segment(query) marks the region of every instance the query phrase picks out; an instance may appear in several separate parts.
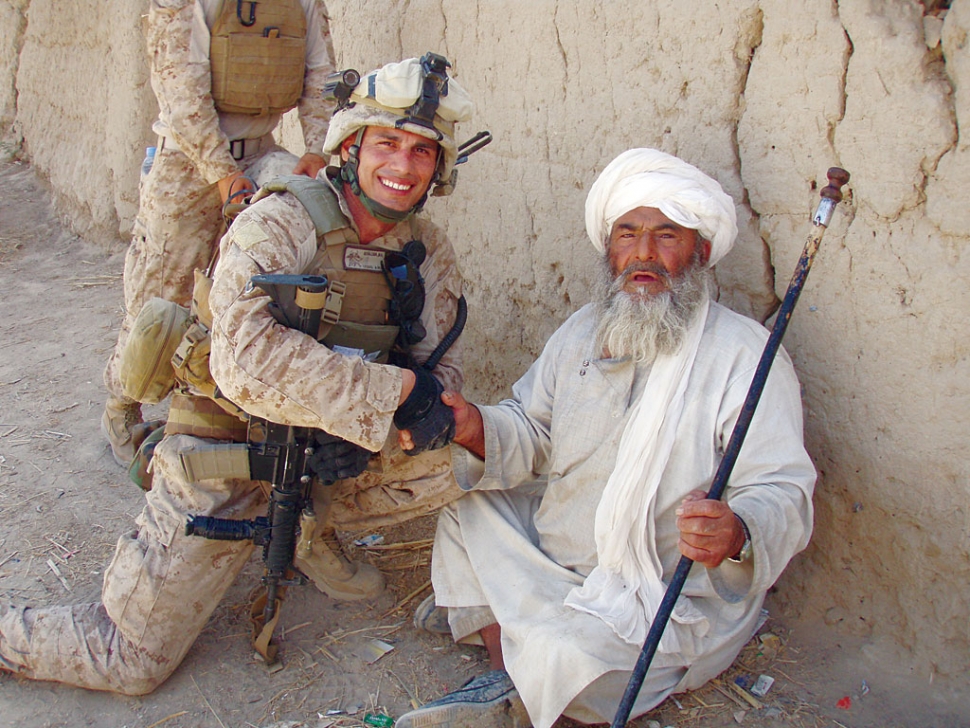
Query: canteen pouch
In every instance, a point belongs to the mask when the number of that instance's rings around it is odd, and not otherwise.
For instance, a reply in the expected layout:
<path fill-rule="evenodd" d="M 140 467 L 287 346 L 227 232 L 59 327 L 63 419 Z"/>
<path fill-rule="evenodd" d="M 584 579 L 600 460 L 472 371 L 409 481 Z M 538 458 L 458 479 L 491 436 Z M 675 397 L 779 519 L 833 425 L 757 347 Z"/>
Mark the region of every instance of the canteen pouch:
<path fill-rule="evenodd" d="M 161 298 L 155 297 L 146 302 L 136 318 L 124 348 L 119 369 L 119 377 L 124 395 L 139 402 L 153 404 L 160 402 L 173 390 L 175 379 L 171 359 L 190 324 L 190 313 L 189 309 Z"/>

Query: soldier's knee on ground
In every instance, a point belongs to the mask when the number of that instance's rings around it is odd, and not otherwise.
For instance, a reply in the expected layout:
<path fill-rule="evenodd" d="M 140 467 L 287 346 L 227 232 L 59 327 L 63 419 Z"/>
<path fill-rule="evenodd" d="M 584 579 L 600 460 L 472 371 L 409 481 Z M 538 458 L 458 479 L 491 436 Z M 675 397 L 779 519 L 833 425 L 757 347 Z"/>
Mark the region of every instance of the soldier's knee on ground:
<path fill-rule="evenodd" d="M 171 675 L 175 669 L 174 667 L 161 672 L 156 669 L 152 669 L 154 664 L 149 661 L 146 665 L 146 672 L 129 683 L 124 683 L 117 692 L 124 695 L 135 697 L 147 695 L 153 692 L 165 682 Z"/>
<path fill-rule="evenodd" d="M 89 689 L 110 691 L 131 696 L 145 695 L 152 692 L 168 679 L 180 663 L 181 659 L 169 659 L 139 648 L 121 634 L 100 603 L 34 608 L 9 605 L 0 608 L 0 667 L 28 679 L 54 681 Z"/>

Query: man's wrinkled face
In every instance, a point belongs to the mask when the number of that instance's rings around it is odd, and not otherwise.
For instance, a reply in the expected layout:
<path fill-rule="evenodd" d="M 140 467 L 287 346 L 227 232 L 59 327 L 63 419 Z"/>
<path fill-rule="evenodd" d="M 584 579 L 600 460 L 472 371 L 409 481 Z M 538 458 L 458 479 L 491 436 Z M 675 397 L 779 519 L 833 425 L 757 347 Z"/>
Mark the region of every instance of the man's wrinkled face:
<path fill-rule="evenodd" d="M 608 242 L 608 257 L 611 271 L 616 278 L 622 278 L 622 291 L 642 296 L 651 296 L 670 290 L 671 280 L 678 277 L 695 259 L 705 266 L 710 254 L 710 243 L 702 238 L 696 230 L 684 227 L 672 221 L 656 208 L 640 207 L 626 213 L 617 219 L 613 225 Z"/>
<path fill-rule="evenodd" d="M 655 208 L 640 207 L 625 214 L 614 223 L 602 269 L 603 277 L 600 283 L 600 316 L 597 326 L 597 340 L 607 357 L 629 357 L 636 362 L 650 362 L 659 354 L 671 354 L 679 349 L 697 310 L 707 299 L 711 274 L 706 266 L 710 253 L 710 243 L 701 237 L 697 231 L 677 225 Z"/>
<path fill-rule="evenodd" d="M 402 130 L 373 126 L 366 128 L 360 145 L 358 175 L 362 191 L 370 198 L 381 205 L 400 212 L 407 212 L 419 202 L 431 184 L 437 167 L 439 148 L 438 143 L 422 136 Z M 350 137 L 342 144 L 342 157 L 346 160 L 347 150 L 355 137 Z"/>

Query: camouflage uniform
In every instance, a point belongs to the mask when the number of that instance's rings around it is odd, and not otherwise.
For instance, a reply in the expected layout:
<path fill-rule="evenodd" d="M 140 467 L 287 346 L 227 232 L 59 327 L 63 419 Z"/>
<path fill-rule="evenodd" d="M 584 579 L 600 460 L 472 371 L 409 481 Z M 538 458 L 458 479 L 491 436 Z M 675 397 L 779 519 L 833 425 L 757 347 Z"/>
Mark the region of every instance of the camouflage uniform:
<path fill-rule="evenodd" d="M 271 134 L 281 118 L 279 114 L 248 115 L 216 112 L 210 95 L 211 79 L 208 57 L 208 33 L 221 3 L 217 0 L 151 0 L 148 16 L 148 50 L 151 63 L 151 83 L 159 104 L 159 118 L 152 127 L 159 135 L 158 149 L 151 172 L 140 186 L 140 206 L 124 268 L 125 315 L 114 352 L 103 375 L 110 397 L 125 401 L 118 376 L 119 362 L 133 322 L 145 301 L 156 296 L 185 305 L 191 300 L 194 270 L 206 268 L 222 230 L 221 200 L 216 182 L 237 171 L 242 171 L 261 184 L 280 174 L 291 174 L 298 158 L 276 145 Z M 321 97 L 326 78 L 333 70 L 330 46 L 328 20 L 320 0 L 300 0 L 307 16 L 306 72 L 303 95 L 297 105 L 307 151 L 321 154 L 332 104 Z M 247 139 L 242 159 L 234 159 L 230 151 L 230 140 Z"/>
<path fill-rule="evenodd" d="M 253 273 L 304 273 L 318 247 L 313 225 L 301 204 L 288 193 L 265 198 L 241 215 L 224 238 L 210 302 L 214 317 L 212 359 L 214 377 L 228 397 L 253 414 L 294 425 L 322 428 L 380 453 L 360 477 L 333 484 L 330 523 L 349 529 L 374 528 L 428 513 L 455 499 L 460 492 L 452 474 L 449 447 L 410 458 L 397 449 L 392 419 L 402 387 L 401 370 L 337 354 L 300 333 L 276 324 L 266 309 L 266 297 L 245 288 Z M 178 455 L 210 440 L 184 435 L 166 434 L 153 455 L 154 482 L 134 531 L 122 536 L 105 576 L 101 603 L 39 608 L 8 607 L 0 618 L 0 663 L 30 678 L 53 680 L 87 688 L 138 694 L 150 692 L 168 677 L 179 664 L 254 549 L 250 542 L 208 540 L 183 534 L 187 514 L 249 519 L 266 512 L 268 483 L 228 478 L 188 482 Z M 453 249 L 441 230 L 426 221 L 412 218 L 369 245 L 395 251 L 416 236 L 427 245 L 428 257 L 420 269 L 426 281 L 427 301 L 422 318 L 429 336 L 412 351 L 423 362 L 454 322 L 462 284 Z M 462 383 L 459 343 L 443 357 L 434 374 L 450 389 L 459 389 Z M 314 558 L 297 565 L 312 573 Z"/>

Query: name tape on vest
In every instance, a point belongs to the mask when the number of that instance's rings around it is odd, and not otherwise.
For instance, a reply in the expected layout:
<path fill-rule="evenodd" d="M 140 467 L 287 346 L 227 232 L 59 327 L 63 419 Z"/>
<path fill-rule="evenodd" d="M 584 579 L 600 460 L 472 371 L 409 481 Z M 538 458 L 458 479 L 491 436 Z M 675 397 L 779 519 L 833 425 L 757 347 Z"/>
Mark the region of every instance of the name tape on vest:
<path fill-rule="evenodd" d="M 381 271 L 386 251 L 368 248 L 352 246 L 345 246 L 343 262 L 345 270 L 356 270 L 377 272 Z"/>

